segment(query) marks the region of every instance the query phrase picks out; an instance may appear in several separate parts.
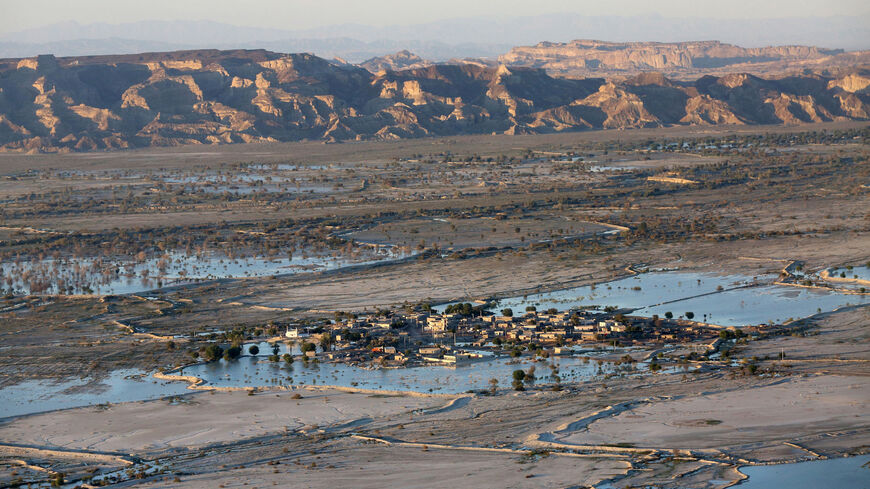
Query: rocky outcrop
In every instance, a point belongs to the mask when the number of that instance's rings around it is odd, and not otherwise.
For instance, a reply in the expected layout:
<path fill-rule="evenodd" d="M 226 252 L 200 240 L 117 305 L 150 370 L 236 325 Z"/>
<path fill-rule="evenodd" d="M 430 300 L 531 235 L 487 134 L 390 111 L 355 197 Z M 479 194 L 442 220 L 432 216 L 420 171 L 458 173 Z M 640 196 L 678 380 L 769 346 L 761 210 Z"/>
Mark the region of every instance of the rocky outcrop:
<path fill-rule="evenodd" d="M 356 66 L 336 64 L 308 54 L 279 54 L 266 51 L 191 51 L 111 57 L 55 58 L 48 56 L 18 60 L 0 60 L 0 149 L 19 151 L 83 151 L 172 145 L 309 140 L 331 141 L 405 138 L 462 134 L 524 134 L 602 128 L 626 128 L 690 124 L 787 124 L 846 119 L 868 119 L 870 72 L 858 69 L 767 78 L 741 73 L 678 82 L 659 73 L 643 73 L 634 77 L 569 79 L 552 77 L 544 69 L 501 65 L 491 66 L 465 63 L 429 65 L 400 70 L 384 69 L 374 73 Z M 656 62 L 685 63 L 676 53 Z"/>
<path fill-rule="evenodd" d="M 406 50 L 390 55 L 372 58 L 361 63 L 358 65 L 375 74 L 385 71 L 396 71 L 408 69 L 422 68 L 434 64 Z"/>

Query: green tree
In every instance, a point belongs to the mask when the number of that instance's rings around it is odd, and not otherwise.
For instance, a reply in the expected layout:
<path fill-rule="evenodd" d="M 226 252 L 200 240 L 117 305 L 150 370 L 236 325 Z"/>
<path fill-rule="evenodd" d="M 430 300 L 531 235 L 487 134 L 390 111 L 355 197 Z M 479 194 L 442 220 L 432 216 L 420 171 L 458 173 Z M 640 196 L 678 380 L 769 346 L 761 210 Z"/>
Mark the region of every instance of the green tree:
<path fill-rule="evenodd" d="M 254 356 L 258 355 L 259 351 L 259 349 L 258 345 L 251 345 L 248 350 L 248 351 L 250 355 Z"/>
<path fill-rule="evenodd" d="M 235 359 L 239 357 L 242 351 L 241 347 L 237 346 L 232 346 L 224 351 L 223 359 L 230 360 Z"/>
<path fill-rule="evenodd" d="M 202 356 L 207 362 L 211 362 L 220 359 L 223 355 L 223 349 L 217 344 L 212 344 L 202 349 Z"/>
<path fill-rule="evenodd" d="M 691 312 L 686 312 L 685 315 L 687 319 L 692 320 L 695 316 L 694 312 L 693 312 L 689 311 Z"/>
<path fill-rule="evenodd" d="M 665 317 L 668 319 L 672 319 L 673 317 L 673 313 L 671 311 L 667 311 L 666 313 L 665 311 Z"/>
<path fill-rule="evenodd" d="M 510 308 L 506 308 L 501 310 L 501 314 L 506 317 L 513 317 L 513 310 Z"/>
<path fill-rule="evenodd" d="M 334 342 L 332 336 L 328 333 L 321 334 L 319 339 L 321 348 L 324 352 L 330 350 Z"/>

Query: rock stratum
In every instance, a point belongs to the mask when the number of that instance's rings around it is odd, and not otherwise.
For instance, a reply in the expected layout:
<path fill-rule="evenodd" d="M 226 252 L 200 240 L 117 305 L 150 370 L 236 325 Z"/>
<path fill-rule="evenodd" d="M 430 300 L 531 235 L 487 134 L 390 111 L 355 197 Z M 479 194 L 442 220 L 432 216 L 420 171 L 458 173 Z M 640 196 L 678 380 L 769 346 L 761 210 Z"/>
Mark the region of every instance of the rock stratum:
<path fill-rule="evenodd" d="M 50 56 L 0 61 L 0 149 L 10 151 L 54 152 L 117 149 L 152 146 L 310 140 L 379 140 L 461 134 L 525 134 L 603 128 L 628 128 L 672 125 L 751 124 L 793 124 L 837 120 L 866 120 L 870 115 L 870 71 L 856 68 L 832 74 L 809 73 L 768 79 L 743 73 L 704 77 L 688 82 L 675 81 L 655 72 L 622 79 L 591 78 L 581 79 L 554 78 L 539 68 L 446 64 L 375 73 L 356 66 L 335 64 L 309 54 L 282 54 L 261 50 L 229 51 L 201 50 L 133 55 L 57 58 Z"/>

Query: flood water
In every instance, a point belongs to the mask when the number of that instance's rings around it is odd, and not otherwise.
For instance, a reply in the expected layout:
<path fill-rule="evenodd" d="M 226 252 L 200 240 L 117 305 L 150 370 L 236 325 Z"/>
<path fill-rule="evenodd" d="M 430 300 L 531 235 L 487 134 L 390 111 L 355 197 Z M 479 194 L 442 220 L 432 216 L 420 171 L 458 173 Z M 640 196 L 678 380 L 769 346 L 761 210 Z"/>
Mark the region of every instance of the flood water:
<path fill-rule="evenodd" d="M 738 470 L 750 477 L 736 486 L 742 489 L 764 489 L 777 487 L 795 489 L 835 488 L 840 489 L 865 489 L 870 488 L 870 469 L 867 465 L 870 461 L 870 455 L 811 461 L 787 464 L 743 467 Z"/>
<path fill-rule="evenodd" d="M 527 370 L 534 365 L 537 383 L 554 383 L 552 365 L 556 365 L 562 383 L 575 382 L 623 374 L 627 375 L 648 371 L 648 365 L 642 362 L 621 365 L 597 360 L 600 356 L 615 353 L 613 349 L 585 353 L 583 357 L 556 357 L 538 362 L 526 356 L 518 360 L 483 352 L 490 357 L 454 367 L 437 365 L 406 368 L 365 368 L 343 364 L 302 362 L 298 344 L 276 343 L 279 355 L 289 352 L 296 357 L 292 364 L 270 362 L 267 357 L 272 354 L 271 343 L 263 342 L 244 344 L 244 356 L 236 359 L 197 364 L 175 373 L 200 377 L 210 385 L 224 387 L 249 387 L 303 385 L 324 385 L 383 390 L 443 393 L 453 394 L 475 389 L 488 389 L 492 378 L 498 379 L 500 388 L 510 388 L 513 370 Z M 0 389 L 0 418 L 92 405 L 149 400 L 190 393 L 187 382 L 157 380 L 148 372 L 124 369 L 113 371 L 105 379 L 75 379 L 59 382 L 35 380 Z M 257 344 L 260 350 L 257 356 L 248 355 L 249 346 Z"/>
<path fill-rule="evenodd" d="M 223 360 L 184 368 L 182 374 L 203 378 L 210 385 L 226 387 L 240 387 L 301 384 L 308 385 L 327 385 L 381 390 L 444 393 L 460 393 L 475 389 L 488 389 L 490 379 L 497 379 L 501 388 L 510 387 L 512 371 L 519 369 L 527 370 L 534 365 L 536 369 L 536 377 L 539 383 L 553 383 L 551 364 L 557 365 L 562 382 L 576 382 L 623 372 L 632 373 L 648 370 L 644 363 L 618 365 L 580 357 L 554 357 L 545 361 L 533 361 L 525 356 L 518 361 L 507 356 L 493 356 L 457 366 L 434 365 L 405 368 L 365 368 L 339 363 L 304 363 L 297 357 L 292 365 L 269 362 L 265 357 L 272 353 L 267 347 L 261 347 L 259 357 L 247 356 L 228 361 Z M 605 353 L 590 353 L 589 356 L 601 355 Z"/>
<path fill-rule="evenodd" d="M 837 293 L 821 289 L 813 289 L 771 285 L 746 289 L 731 290 L 707 296 L 689 299 L 666 305 L 644 308 L 634 312 L 642 316 L 663 315 L 667 311 L 673 311 L 675 316 L 690 311 L 694 312 L 697 320 L 707 314 L 707 322 L 727 326 L 742 326 L 784 322 L 813 315 L 819 312 L 829 312 L 845 306 L 870 303 L 870 296 Z"/>
<path fill-rule="evenodd" d="M 870 267 L 866 266 L 857 266 L 850 269 L 843 267 L 833 268 L 829 269 L 829 273 L 833 276 L 841 278 L 868 281 L 870 281 Z"/>
<path fill-rule="evenodd" d="M 634 315 L 649 317 L 656 315 L 663 317 L 669 311 L 676 317 L 685 316 L 686 312 L 694 312 L 694 320 L 725 326 L 743 326 L 785 321 L 809 316 L 821 312 L 829 312 L 842 307 L 870 303 L 870 296 L 839 293 L 825 290 L 763 284 L 772 282 L 773 276 L 720 275 L 682 272 L 651 272 L 600 284 L 503 299 L 492 310 L 511 308 L 515 314 L 522 314 L 528 306 L 534 306 L 539 311 L 554 308 L 561 310 L 581 307 L 603 309 L 609 306 L 632 309 Z M 441 311 L 449 304 L 442 304 L 434 309 Z"/>
<path fill-rule="evenodd" d="M 382 261 L 400 259 L 407 256 L 402 250 L 388 247 L 360 249 L 354 257 L 298 252 L 291 256 L 231 258 L 217 253 L 189 254 L 174 251 L 137 262 L 128 258 L 81 258 L 8 261 L 0 264 L 0 290 L 13 289 L 16 294 L 55 294 L 59 293 L 120 294 L 136 293 L 177 284 L 214 279 L 255 277 L 337 269 L 345 266 L 369 264 Z"/>
<path fill-rule="evenodd" d="M 515 313 L 523 312 L 527 306 L 534 306 L 539 310 L 554 308 L 561 310 L 579 307 L 594 307 L 601 309 L 610 306 L 635 309 L 714 292 L 721 286 L 723 290 L 752 283 L 752 277 L 740 275 L 720 275 L 677 272 L 656 272 L 642 274 L 596 285 L 586 286 L 504 299 L 499 302 L 498 308 L 512 308 Z"/>
<path fill-rule="evenodd" d="M 188 392 L 186 383 L 160 381 L 152 377 L 150 373 L 133 369 L 123 369 L 111 372 L 106 378 L 98 380 L 88 379 L 75 379 L 59 382 L 40 380 L 27 381 L 0 390 L 0 418 L 78 407 L 100 404 L 156 399 L 166 396 L 182 394 Z"/>

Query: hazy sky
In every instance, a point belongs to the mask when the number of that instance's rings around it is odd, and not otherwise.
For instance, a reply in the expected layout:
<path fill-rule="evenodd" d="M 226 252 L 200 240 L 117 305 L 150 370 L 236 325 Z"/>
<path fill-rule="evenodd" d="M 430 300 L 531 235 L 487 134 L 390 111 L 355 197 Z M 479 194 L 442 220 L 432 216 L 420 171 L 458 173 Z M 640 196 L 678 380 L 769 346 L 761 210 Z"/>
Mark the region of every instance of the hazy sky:
<path fill-rule="evenodd" d="M 842 15 L 870 15 L 870 3 L 866 0 L 832 0 L 824 1 L 794 0 L 453 0 L 153 0 L 0 0 L 0 33 L 8 33 L 64 21 L 121 23 L 145 20 L 209 20 L 247 26 L 295 29 L 335 24 L 352 23 L 380 26 L 394 24 L 414 24 L 449 18 L 485 15 L 518 16 L 565 12 L 584 13 L 590 15 L 632 15 L 658 13 L 664 16 L 696 17 L 756 18 L 807 17 Z"/>

